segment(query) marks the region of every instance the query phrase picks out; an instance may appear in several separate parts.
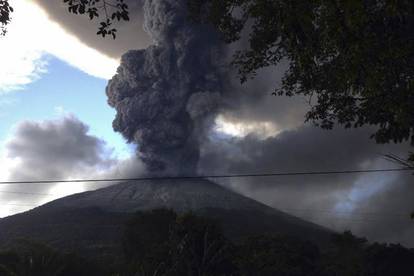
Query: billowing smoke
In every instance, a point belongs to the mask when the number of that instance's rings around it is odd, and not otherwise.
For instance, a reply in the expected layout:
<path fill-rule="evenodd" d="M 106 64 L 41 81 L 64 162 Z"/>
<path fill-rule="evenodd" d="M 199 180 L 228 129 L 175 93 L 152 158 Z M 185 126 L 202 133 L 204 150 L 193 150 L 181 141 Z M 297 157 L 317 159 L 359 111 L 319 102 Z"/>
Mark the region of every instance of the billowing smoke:
<path fill-rule="evenodd" d="M 138 144 L 140 156 L 150 172 L 174 174 L 196 174 L 200 150 L 200 143 L 213 120 L 215 112 L 218 108 L 223 87 L 219 61 L 222 54 L 222 47 L 215 33 L 206 26 L 201 26 L 189 21 L 187 10 L 186 1 L 168 0 L 147 0 L 144 5 L 145 29 L 154 41 L 154 45 L 142 50 L 130 51 L 123 55 L 117 73 L 110 81 L 107 87 L 108 103 L 118 111 L 113 124 L 114 129 L 122 134 L 130 142 Z"/>
<path fill-rule="evenodd" d="M 226 54 L 212 31 L 205 27 L 197 26 L 187 20 L 185 1 L 169 0 L 146 0 L 144 6 L 145 28 L 156 44 L 144 50 L 130 51 L 123 56 L 118 72 L 109 83 L 107 89 L 109 104 L 118 110 L 113 129 L 122 133 L 127 140 L 137 144 L 140 157 L 152 173 L 161 172 L 168 174 L 223 174 L 312 171 L 360 170 L 396 167 L 383 159 L 383 154 L 392 153 L 402 156 L 409 151 L 408 145 L 378 145 L 367 137 L 376 129 L 369 127 L 356 130 L 338 130 L 326 131 L 303 124 L 304 116 L 309 107 L 309 100 L 299 97 L 289 98 L 271 97 L 271 90 L 279 85 L 281 76 L 286 69 L 286 64 L 261 71 L 257 78 L 242 87 L 237 83 L 237 77 L 225 74 L 221 69 L 220 60 L 225 64 Z M 414 208 L 411 198 L 413 192 L 412 175 L 383 173 L 375 175 L 358 175 L 350 174 L 307 177 L 303 176 L 279 178 L 236 178 L 220 183 L 274 207 L 340 231 L 348 229 L 374 240 L 400 242 L 412 246 L 414 242 L 411 234 L 413 227 L 408 215 Z M 217 118 L 221 120 L 221 130 L 214 132 L 213 123 Z M 399 224 L 391 223 L 394 212 L 400 215 Z M 232 44 L 226 51 L 234 51 Z"/>

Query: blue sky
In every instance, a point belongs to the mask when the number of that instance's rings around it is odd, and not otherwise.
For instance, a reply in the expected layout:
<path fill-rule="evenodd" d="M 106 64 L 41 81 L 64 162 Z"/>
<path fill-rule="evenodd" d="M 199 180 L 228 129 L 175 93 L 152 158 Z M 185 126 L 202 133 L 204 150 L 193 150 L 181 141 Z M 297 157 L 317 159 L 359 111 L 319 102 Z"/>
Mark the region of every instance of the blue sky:
<path fill-rule="evenodd" d="M 145 168 L 139 158 L 127 158 L 133 154 L 132 147 L 127 145 L 121 136 L 111 128 L 116 113 L 106 102 L 105 87 L 109 79 L 115 74 L 119 61 L 106 55 L 106 39 L 99 40 L 97 49 L 91 48 L 64 27 L 55 22 L 32 0 L 10 0 L 15 10 L 7 35 L 0 38 L 0 180 L 13 180 L 9 175 L 23 175 L 27 180 L 38 179 L 73 179 L 115 177 L 127 177 L 129 172 L 143 172 Z M 325 170 L 388 168 L 392 166 L 381 157 L 380 153 L 403 152 L 398 148 L 373 146 L 374 141 L 369 142 L 364 130 L 360 140 L 357 132 L 351 135 L 335 131 L 321 133 L 303 124 L 303 115 L 308 105 L 304 99 L 291 99 L 271 97 L 269 92 L 269 97 L 262 95 L 258 101 L 246 102 L 240 101 L 240 110 L 231 110 L 229 114 L 221 113 L 215 119 L 215 131 L 220 162 L 226 162 L 237 167 L 239 162 L 245 173 L 254 173 L 261 170 L 257 165 L 277 171 L 307 171 L 325 164 Z M 282 179 L 280 184 L 267 186 L 252 181 L 252 185 L 239 179 L 230 184 L 237 191 L 279 209 L 297 208 L 298 203 L 304 211 L 317 210 L 304 217 L 337 228 L 349 227 L 350 221 L 344 220 L 358 218 L 357 212 L 376 211 L 380 214 L 393 210 L 408 214 L 412 209 L 405 210 L 406 204 L 390 206 L 380 199 L 400 182 L 404 184 L 407 178 L 385 174 L 329 178 Z M 0 217 L 23 211 L 58 197 L 90 189 L 88 185 L 79 182 L 79 185 L 21 186 L 3 185 L 0 190 Z M 53 133 L 56 125 L 64 125 L 64 120 L 57 120 L 69 115 L 77 117 L 75 124 L 85 124 L 89 126 L 89 133 L 80 133 L 83 139 L 73 140 L 71 149 L 65 139 L 70 136 L 71 132 Z M 82 157 L 71 159 L 68 153 L 75 148 L 89 156 L 100 156 L 101 148 L 94 143 L 88 143 L 90 150 L 86 151 L 79 141 L 93 142 L 97 140 L 88 135 L 93 135 L 106 142 L 107 146 L 113 149 L 113 155 L 97 158 L 96 164 L 88 164 Z M 42 122 L 34 125 L 53 138 L 35 140 L 33 135 L 19 136 L 20 123 L 28 120 Z M 271 80 L 273 89 L 273 72 L 269 72 L 245 89 L 255 91 Z M 10 141 L 17 141 L 17 145 L 28 144 L 12 155 L 7 155 Z M 49 176 L 49 168 L 54 173 L 60 169 L 61 175 Z M 18 191 L 41 193 L 31 195 L 14 193 Z M 29 147 L 40 148 L 33 156 Z M 131 44 L 130 50 L 143 44 Z M 335 221 L 332 212 L 340 214 Z M 41 121 L 54 120 L 51 125 Z M 251 188 L 254 184 L 259 184 L 259 189 Z M 247 136 L 245 143 L 237 143 Z M 137 33 L 127 35 L 138 37 Z M 70 19 L 78 20 L 77 16 Z M 407 201 L 412 202 L 411 196 Z"/>
<path fill-rule="evenodd" d="M 105 87 L 107 82 L 114 74 L 119 62 L 86 45 L 75 36 L 69 33 L 57 23 L 50 20 L 48 16 L 43 10 L 30 0 L 10 0 L 15 9 L 11 23 L 8 27 L 8 32 L 6 36 L 0 38 L 0 120 L 0 146 L 13 135 L 13 127 L 23 120 L 46 120 L 55 119 L 70 114 L 75 116 L 90 127 L 90 133 L 106 141 L 118 157 L 126 157 L 129 153 L 128 147 L 120 136 L 113 132 L 111 125 L 115 112 L 106 104 Z"/>
<path fill-rule="evenodd" d="M 110 147 L 114 148 L 116 155 L 120 157 L 126 157 L 129 151 L 129 147 L 125 142 L 121 136 L 113 131 L 111 123 L 116 113 L 106 102 L 105 88 L 107 81 L 103 79 L 91 76 L 81 71 L 50 55 L 44 57 L 47 62 L 47 72 L 42 74 L 40 78 L 31 83 L 24 86 L 23 89 L 10 93 L 0 94 L 0 116 L 2 123 L 0 126 L 0 140 L 5 141 L 12 131 L 13 126 L 23 120 L 44 120 L 57 118 L 69 113 L 74 115 L 90 127 L 90 134 L 94 135 L 106 141 Z"/>
<path fill-rule="evenodd" d="M 9 0 L 15 9 L 6 36 L 0 36 L 0 181 L 15 180 L 12 175 L 21 175 L 29 179 L 36 177 L 40 179 L 58 179 L 104 177 L 108 174 L 115 175 L 123 175 L 131 166 L 136 172 L 140 167 L 135 158 L 129 158 L 135 154 L 132 146 L 127 144 L 121 136 L 112 130 L 112 122 L 115 116 L 115 111 L 107 103 L 105 88 L 109 79 L 115 74 L 120 61 L 87 45 L 76 36 L 57 23 L 51 20 L 48 14 L 32 0 Z M 52 192 L 53 197 L 10 197 L 16 189 L 31 190 L 35 187 L 5 185 L 0 188 L 0 217 L 23 211 L 33 206 L 57 197 L 89 189 L 81 183 L 77 185 L 59 185 L 45 186 L 41 190 L 46 193 Z M 31 126 L 57 140 L 45 142 L 22 136 L 22 128 Z M 86 155 L 78 154 L 79 159 L 68 162 L 64 161 L 70 159 L 68 151 L 73 151 L 74 147 L 83 150 L 81 142 L 88 142 L 91 147 Z M 65 133 L 65 137 L 53 132 L 57 126 L 66 127 L 71 124 L 81 128 L 80 133 Z M 33 158 L 29 157 L 32 148 L 27 148 L 28 144 L 35 148 L 41 148 L 41 144 L 46 145 L 44 154 Z M 12 143 L 20 145 L 19 153 L 12 154 L 9 149 Z M 59 172 L 57 176 L 48 175 L 49 171 Z M 84 133 L 84 125 L 89 126 L 89 131 Z M 65 152 L 66 154 L 52 154 L 55 152 Z M 46 161 L 49 152 L 53 156 Z M 59 162 L 70 164 L 61 166 Z M 102 39 L 102 46 L 107 43 Z M 106 146 L 102 147 L 102 140 Z M 73 143 L 71 147 L 66 143 Z M 87 160 L 94 160 L 95 164 Z"/>

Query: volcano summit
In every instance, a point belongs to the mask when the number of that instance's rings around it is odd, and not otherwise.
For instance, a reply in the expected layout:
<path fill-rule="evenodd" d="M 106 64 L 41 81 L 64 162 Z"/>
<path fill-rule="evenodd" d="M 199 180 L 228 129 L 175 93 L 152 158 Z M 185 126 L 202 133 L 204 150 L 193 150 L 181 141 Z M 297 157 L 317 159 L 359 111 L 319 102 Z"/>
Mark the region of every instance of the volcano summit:
<path fill-rule="evenodd" d="M 79 250 L 93 254 L 106 251 L 112 253 L 118 251 L 124 223 L 134 212 L 162 208 L 172 209 L 179 213 L 191 212 L 218 220 L 222 225 L 224 233 L 230 238 L 236 240 L 246 235 L 259 234 L 283 234 L 313 241 L 321 244 L 328 240 L 332 231 L 269 207 L 263 204 L 229 190 L 208 180 L 199 180 L 178 180 L 134 181 L 126 182 L 93 191 L 71 195 L 51 202 L 27 212 L 4 218 L 0 220 L 0 243 L 5 244 L 17 238 L 25 238 L 32 239 L 47 243 L 54 247 L 67 250 Z"/>

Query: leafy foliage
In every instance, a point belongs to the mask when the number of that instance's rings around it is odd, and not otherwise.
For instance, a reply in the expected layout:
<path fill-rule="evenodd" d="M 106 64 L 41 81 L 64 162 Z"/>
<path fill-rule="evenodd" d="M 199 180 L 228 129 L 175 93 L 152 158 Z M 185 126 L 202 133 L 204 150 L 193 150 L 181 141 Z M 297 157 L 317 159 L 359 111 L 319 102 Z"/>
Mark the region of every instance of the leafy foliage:
<path fill-rule="evenodd" d="M 375 243 L 366 247 L 365 254 L 364 262 L 366 265 L 364 275 L 376 275 L 380 276 L 393 275 L 409 275 L 414 273 L 414 269 L 411 262 L 414 256 L 414 250 L 408 250 L 400 245 L 390 244 L 392 245 L 386 245 Z"/>
<path fill-rule="evenodd" d="M 321 275 L 353 276 L 364 275 L 380 276 L 393 275 L 412 275 L 414 272 L 414 268 L 411 261 L 414 259 L 414 250 L 405 248 L 400 245 L 390 244 L 381 244 L 377 243 L 369 244 L 366 239 L 356 237 L 350 232 L 344 232 L 346 233 L 334 235 L 332 242 L 328 250 L 323 253 L 321 261 Z"/>
<path fill-rule="evenodd" d="M 175 222 L 177 214 L 170 210 L 160 209 L 144 212 L 137 212 L 131 220 L 127 223 L 123 239 L 123 249 L 129 272 L 138 272 L 143 275 L 152 275 L 156 270 L 158 273 L 165 272 L 170 265 L 170 243 L 169 241 L 171 229 Z"/>
<path fill-rule="evenodd" d="M 136 213 L 126 225 L 122 245 L 124 249 L 124 259 L 114 264 L 106 262 L 92 262 L 72 254 L 62 253 L 42 244 L 25 241 L 21 241 L 11 249 L 0 253 L 0 275 L 8 276 L 45 275 L 68 276 L 77 275 L 98 276 L 134 276 L 139 275 L 190 276 L 251 276 L 255 275 L 268 276 L 343 276 L 399 276 L 414 275 L 414 250 L 391 244 L 368 243 L 366 239 L 356 237 L 350 232 L 333 235 L 331 243 L 325 247 L 320 248 L 309 242 L 293 237 L 277 235 L 248 237 L 244 240 L 233 243 L 226 239 L 222 233 L 220 225 L 216 221 L 189 213 L 180 215 L 170 210 L 161 209 Z"/>
<path fill-rule="evenodd" d="M 128 5 L 122 0 L 63 0 L 63 2 L 67 7 L 69 13 L 88 16 L 90 20 L 100 19 L 97 35 L 104 37 L 108 35 L 115 39 L 116 35 L 117 29 L 113 27 L 115 21 L 129 21 L 129 16 Z M 13 9 L 10 5 L 8 0 L 0 0 L 0 35 L 4 35 L 6 32 L 6 26 L 10 21 L 10 15 L 13 11 Z"/>
<path fill-rule="evenodd" d="M 225 273 L 233 269 L 228 253 L 228 243 L 222 234 L 217 224 L 211 220 L 190 214 L 179 216 L 171 210 L 162 209 L 158 209 L 147 212 L 138 212 L 127 224 L 125 232 L 123 246 L 128 269 L 127 274 L 131 273 L 141 275 L 229 275 Z"/>
<path fill-rule="evenodd" d="M 410 0 L 391 1 L 373 0 L 358 1 L 354 0 L 337 1 L 317 0 L 304 1 L 294 0 L 187 0 L 191 18 L 214 25 L 221 34 L 224 40 L 230 43 L 240 39 L 242 32 L 247 32 L 249 40 L 249 47 L 236 53 L 232 64 L 238 68 L 242 83 L 254 77 L 260 68 L 277 65 L 282 60 L 288 60 L 290 65 L 283 79 L 281 87 L 274 90 L 276 95 L 304 95 L 310 98 L 311 107 L 306 116 L 306 120 L 311 121 L 324 128 L 331 129 L 336 122 L 348 128 L 374 124 L 378 129 L 372 136 L 379 143 L 410 141 L 414 144 L 414 41 L 414 2 Z M 113 27 L 114 21 L 129 21 L 128 5 L 122 0 L 63 0 L 70 13 L 86 15 L 92 20 L 96 18 L 101 20 L 97 34 L 104 37 L 109 35 L 115 38 L 117 29 Z M 10 14 L 13 10 L 7 0 L 0 0 L 0 15 L 1 33 L 5 33 L 5 27 L 10 21 Z"/>
<path fill-rule="evenodd" d="M 113 27 L 113 23 L 116 21 L 129 21 L 128 5 L 124 3 L 124 0 L 62 0 L 68 7 L 68 12 L 74 14 L 87 15 L 90 20 L 103 17 L 99 14 L 103 11 L 104 19 L 101 19 L 99 29 L 97 33 L 103 37 L 107 35 L 111 35 L 115 40 L 116 36 L 116 28 Z"/>
<path fill-rule="evenodd" d="M 373 0 L 358 1 L 354 0 L 337 1 L 317 0 L 304 1 L 294 0 L 187 0 L 191 18 L 195 20 L 214 25 L 221 34 L 224 40 L 230 43 L 239 40 L 243 32 L 248 34 L 249 47 L 236 53 L 232 64 L 238 68 L 242 83 L 255 76 L 260 68 L 277 65 L 281 60 L 287 60 L 290 65 L 283 79 L 281 87 L 275 89 L 274 95 L 304 95 L 308 97 L 311 107 L 306 116 L 306 121 L 311 121 L 323 128 L 331 129 L 337 122 L 348 128 L 374 124 L 378 129 L 372 136 L 379 143 L 411 141 L 414 145 L 414 42 L 414 2 L 410 0 L 391 1 Z M 129 21 L 128 5 L 122 0 L 63 0 L 70 13 L 86 15 L 92 20 L 98 18 L 100 23 L 97 35 L 116 37 L 116 28 L 112 25 L 117 21 Z M 10 19 L 9 15 L 13 10 L 6 0 L 0 0 L 0 22 L 3 33 Z"/>
<path fill-rule="evenodd" d="M 276 95 L 304 95 L 309 97 L 312 106 L 306 117 L 307 121 L 312 121 L 321 127 L 329 129 L 336 123 L 349 127 L 359 127 L 365 125 L 376 125 L 379 129 L 372 135 L 378 143 L 410 141 L 414 142 L 413 128 L 414 124 L 414 34 L 414 2 L 410 0 L 392 1 L 369 0 L 359 1 L 354 0 L 338 1 L 314 0 L 309 1 L 287 0 L 189 0 L 192 16 L 200 21 L 215 25 L 227 42 L 237 41 L 245 31 L 248 35 L 249 47 L 236 53 L 232 63 L 238 68 L 242 83 L 254 77 L 260 68 L 277 65 L 282 60 L 288 60 L 290 65 L 283 79 L 282 86 L 274 91 Z"/>
<path fill-rule="evenodd" d="M 259 236 L 255 237 L 250 237 L 243 242 L 237 249 L 237 263 L 240 269 L 240 275 L 287 276 L 307 276 L 318 275 L 318 261 L 320 257 L 319 249 L 313 244 L 289 237 L 285 236 Z"/>
<path fill-rule="evenodd" d="M 102 271 L 93 264 L 73 254 L 62 254 L 45 245 L 33 242 L 20 240 L 18 245 L 9 251 L 0 252 L 0 275 L 9 276 L 49 275 L 60 276 L 66 276 L 77 275 L 82 276 L 97 275 L 101 275 Z"/>
<path fill-rule="evenodd" d="M 367 240 L 363 238 L 359 238 L 355 237 L 352 233 L 348 231 L 341 235 L 335 234 L 332 239 L 330 246 L 324 255 L 323 262 L 323 270 L 326 275 L 349 276 L 356 275 L 363 275 L 364 266 L 364 251 L 367 245 Z"/>
<path fill-rule="evenodd" d="M 138 212 L 128 225 L 124 245 L 133 246 L 142 245 L 129 252 L 140 251 L 139 255 L 132 252 L 133 258 L 127 257 L 130 269 L 124 275 L 230 275 L 251 276 L 255 275 L 290 276 L 329 276 L 333 275 L 355 276 L 366 275 L 375 276 L 396 275 L 401 276 L 414 274 L 414 268 L 411 264 L 414 260 L 414 250 L 405 248 L 399 245 L 373 244 L 368 243 L 366 239 L 357 237 L 350 232 L 333 235 L 331 243 L 326 247 L 320 248 L 309 242 L 293 237 L 277 235 L 271 236 L 253 236 L 237 243 L 232 243 L 223 236 L 220 225 L 216 221 L 189 213 L 177 216 L 173 211 L 161 209 L 145 213 Z M 157 249 L 161 244 L 165 246 L 163 251 Z M 141 266 L 130 266 L 135 262 Z M 137 243 L 137 239 L 142 241 Z"/>
<path fill-rule="evenodd" d="M 0 0 L 0 36 L 5 35 L 6 33 L 6 25 L 8 25 L 10 21 L 10 15 L 13 11 L 13 8 L 9 5 L 8 0 Z"/>
<path fill-rule="evenodd" d="M 172 258 L 174 266 L 172 272 L 176 275 L 233 275 L 236 269 L 232 262 L 231 249 L 231 244 L 224 236 L 217 222 L 213 220 L 197 216 L 190 213 L 178 217 L 176 222 L 171 232 Z"/>

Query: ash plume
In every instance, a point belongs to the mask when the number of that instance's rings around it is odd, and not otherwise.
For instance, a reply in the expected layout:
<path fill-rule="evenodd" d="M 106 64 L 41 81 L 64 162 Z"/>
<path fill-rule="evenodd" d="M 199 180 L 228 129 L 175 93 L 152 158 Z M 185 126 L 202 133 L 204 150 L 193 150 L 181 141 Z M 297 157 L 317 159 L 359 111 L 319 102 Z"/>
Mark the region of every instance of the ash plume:
<path fill-rule="evenodd" d="M 223 76 L 218 63 L 222 54 L 222 46 L 214 31 L 208 27 L 189 22 L 187 11 L 186 1 L 168 0 L 146 0 L 144 4 L 144 27 L 155 43 L 146 49 L 130 51 L 123 55 L 116 75 L 109 81 L 106 91 L 109 104 L 116 109 L 117 114 L 113 124 L 114 129 L 122 134 L 129 141 L 137 144 L 140 157 L 145 163 L 150 172 L 174 174 L 185 174 L 196 173 L 200 150 L 200 143 L 213 120 L 213 116 L 219 105 L 223 83 Z"/>

